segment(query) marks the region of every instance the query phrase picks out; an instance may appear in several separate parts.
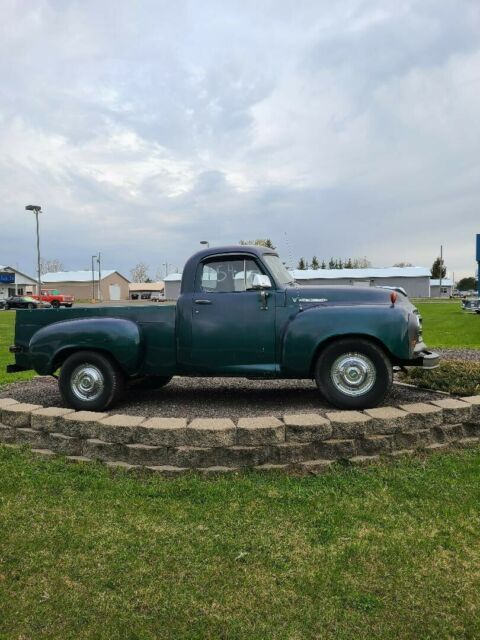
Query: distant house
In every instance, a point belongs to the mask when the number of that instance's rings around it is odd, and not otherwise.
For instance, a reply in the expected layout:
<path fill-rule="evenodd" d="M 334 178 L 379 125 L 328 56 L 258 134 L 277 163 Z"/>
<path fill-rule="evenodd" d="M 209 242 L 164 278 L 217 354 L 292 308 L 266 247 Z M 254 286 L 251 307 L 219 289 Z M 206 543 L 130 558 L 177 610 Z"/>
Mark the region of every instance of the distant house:
<path fill-rule="evenodd" d="M 164 279 L 165 288 L 164 291 L 166 300 L 177 300 L 180 294 L 182 275 L 181 273 L 173 273 L 168 275 Z"/>
<path fill-rule="evenodd" d="M 129 295 L 130 299 L 140 299 L 145 298 L 149 299 L 152 294 L 163 294 L 164 290 L 164 281 L 158 281 L 154 282 L 137 283 L 131 282 L 129 285 Z"/>
<path fill-rule="evenodd" d="M 422 267 L 387 267 L 385 268 L 343 269 L 292 270 L 291 272 L 296 281 L 301 285 L 339 285 L 362 286 L 379 286 L 402 287 L 409 297 L 430 297 L 430 270 Z"/>
<path fill-rule="evenodd" d="M 33 277 L 26 275 L 12 267 L 8 266 L 0 266 L 0 300 L 6 299 L 8 297 L 16 295 L 25 295 L 28 293 L 32 293 L 37 290 L 37 282 Z"/>
<path fill-rule="evenodd" d="M 79 271 L 55 272 L 42 275 L 42 284 L 45 289 L 56 289 L 61 293 L 74 296 L 76 300 L 100 299 L 104 301 L 127 300 L 129 296 L 129 280 L 115 270 L 103 270 L 101 273 L 101 282 L 98 281 L 98 272 L 95 273 L 95 282 L 92 281 L 92 270 L 83 270 Z"/>
<path fill-rule="evenodd" d="M 440 280 L 436 279 L 430 279 L 430 297 L 451 297 L 453 290 L 453 284 L 452 280 L 444 277 L 441 281 L 441 287 L 440 284 Z"/>

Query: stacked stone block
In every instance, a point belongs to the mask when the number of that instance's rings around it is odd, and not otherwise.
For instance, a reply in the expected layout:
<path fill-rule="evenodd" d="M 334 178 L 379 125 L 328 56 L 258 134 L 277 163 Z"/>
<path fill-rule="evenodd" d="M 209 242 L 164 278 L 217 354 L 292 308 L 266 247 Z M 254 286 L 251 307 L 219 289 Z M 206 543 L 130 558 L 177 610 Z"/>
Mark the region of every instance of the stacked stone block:
<path fill-rule="evenodd" d="M 198 418 L 188 422 L 185 418 L 145 417 L 116 414 L 99 413 L 21 403 L 9 398 L 0 399 L 0 442 L 12 445 L 26 445 L 39 454 L 46 456 L 57 454 L 65 456 L 68 460 L 85 462 L 98 460 L 112 468 L 131 469 L 148 469 L 171 477 L 192 469 L 210 475 L 250 468 L 262 470 L 283 470 L 306 474 L 318 474 L 327 471 L 336 461 L 347 460 L 356 465 L 371 464 L 386 456 L 391 457 L 410 455 L 417 451 L 438 451 L 452 446 L 467 447 L 480 445 L 480 395 L 460 399 L 448 398 L 432 402 L 406 404 L 399 407 L 382 407 L 360 411 L 330 411 L 324 417 L 314 413 L 285 415 L 282 420 L 274 417 L 241 418 L 236 425 L 231 419 Z"/>

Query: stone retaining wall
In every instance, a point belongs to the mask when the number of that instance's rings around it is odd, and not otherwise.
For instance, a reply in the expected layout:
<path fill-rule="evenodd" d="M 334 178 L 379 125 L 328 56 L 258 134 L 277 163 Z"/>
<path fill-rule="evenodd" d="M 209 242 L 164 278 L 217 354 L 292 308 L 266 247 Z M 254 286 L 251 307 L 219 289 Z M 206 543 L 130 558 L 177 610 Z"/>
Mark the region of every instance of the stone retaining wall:
<path fill-rule="evenodd" d="M 327 470 L 335 461 L 347 460 L 354 464 L 367 464 L 378 461 L 381 456 L 398 456 L 411 454 L 417 450 L 436 451 L 452 446 L 466 447 L 480 444 L 480 395 L 457 399 L 451 398 L 429 402 L 371 409 L 363 411 L 332 411 L 324 417 L 316 414 L 285 415 L 282 421 L 273 417 L 241 418 L 236 425 L 231 419 L 198 418 L 189 422 L 184 418 L 145 418 L 136 416 L 89 412 L 21 403 L 9 398 L 0 399 L 0 442 L 12 445 L 28 444 L 36 453 L 47 456 L 59 454 L 72 461 L 101 461 L 112 467 L 131 469 L 145 468 L 166 475 L 173 475 L 191 470 L 209 474 L 252 468 L 266 470 L 275 469 L 316 474 Z"/>

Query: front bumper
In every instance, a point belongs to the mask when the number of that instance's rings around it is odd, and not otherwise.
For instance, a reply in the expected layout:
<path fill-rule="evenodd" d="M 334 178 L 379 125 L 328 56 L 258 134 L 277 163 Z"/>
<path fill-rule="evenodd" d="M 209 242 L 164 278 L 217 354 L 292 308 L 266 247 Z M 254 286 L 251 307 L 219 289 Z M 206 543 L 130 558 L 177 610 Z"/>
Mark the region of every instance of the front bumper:
<path fill-rule="evenodd" d="M 428 349 L 423 341 L 416 345 L 411 359 L 402 363 L 403 366 L 414 366 L 421 367 L 425 369 L 434 369 L 438 367 L 440 363 L 441 356 L 437 353 Z"/>

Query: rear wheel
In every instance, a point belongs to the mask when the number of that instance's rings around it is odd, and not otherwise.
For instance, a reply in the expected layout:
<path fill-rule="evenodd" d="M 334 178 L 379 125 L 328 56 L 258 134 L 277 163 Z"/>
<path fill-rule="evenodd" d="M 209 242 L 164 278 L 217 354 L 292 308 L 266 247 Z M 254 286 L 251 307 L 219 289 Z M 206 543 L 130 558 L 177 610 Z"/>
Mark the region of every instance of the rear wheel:
<path fill-rule="evenodd" d="M 107 408 L 118 399 L 122 392 L 124 385 L 124 377 L 121 371 L 114 361 L 106 355 L 93 351 L 78 351 L 67 358 L 61 368 L 59 379 L 59 387 L 62 398 L 66 405 L 79 410 L 101 411 Z"/>
<path fill-rule="evenodd" d="M 54 308 L 58 308 L 60 307 L 60 303 L 57 301 L 55 300 L 51 302 L 52 307 Z"/>
<path fill-rule="evenodd" d="M 35 304 L 33 303 L 28 303 L 27 308 L 29 309 L 33 309 L 35 308 Z"/>
<path fill-rule="evenodd" d="M 335 341 L 326 347 L 319 356 L 315 368 L 315 377 L 318 388 L 322 394 L 330 403 L 339 408 L 348 409 L 362 409 L 376 406 L 383 400 L 390 389 L 393 381 L 393 370 L 391 362 L 383 350 L 374 343 L 366 339 L 345 338 Z"/>

